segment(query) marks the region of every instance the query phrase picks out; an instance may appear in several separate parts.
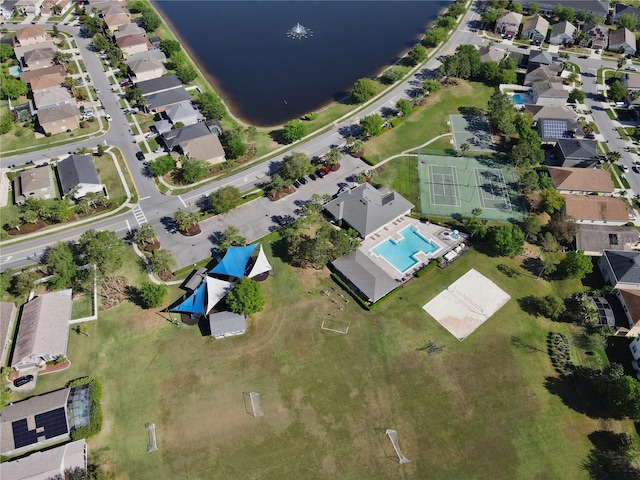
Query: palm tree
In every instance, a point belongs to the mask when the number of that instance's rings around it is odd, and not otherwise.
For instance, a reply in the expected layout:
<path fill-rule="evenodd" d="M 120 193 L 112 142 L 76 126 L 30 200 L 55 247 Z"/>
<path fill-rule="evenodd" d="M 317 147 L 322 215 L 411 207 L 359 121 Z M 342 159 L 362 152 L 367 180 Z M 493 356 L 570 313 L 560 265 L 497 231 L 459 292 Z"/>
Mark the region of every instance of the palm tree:
<path fill-rule="evenodd" d="M 135 242 L 140 245 L 149 244 L 153 243 L 156 238 L 156 233 L 154 228 L 150 223 L 146 223 L 141 225 L 139 229 L 135 232 L 133 237 Z"/>
<path fill-rule="evenodd" d="M 68 63 L 71 59 L 72 58 L 72 54 L 70 53 L 66 53 L 62 51 L 58 50 L 59 51 L 56 51 L 54 55 L 53 60 L 55 64 L 60 65 Z"/>
<path fill-rule="evenodd" d="M 347 140 L 347 150 L 352 156 L 357 157 L 361 157 L 364 152 L 364 142 L 361 140 L 350 136 Z"/>
<path fill-rule="evenodd" d="M 470 150 L 470 144 L 466 142 L 465 142 L 460 145 L 460 149 L 463 155 L 468 151 Z"/>
<path fill-rule="evenodd" d="M 234 226 L 230 226 L 222 233 L 219 245 L 220 251 L 226 251 L 229 247 L 236 246 L 241 246 L 246 244 L 246 239 L 240 233 L 239 229 Z"/>
<path fill-rule="evenodd" d="M 335 147 L 325 154 L 324 158 L 327 165 L 332 171 L 338 170 L 340 166 L 340 161 L 342 158 L 341 151 Z"/>
<path fill-rule="evenodd" d="M 158 274 L 164 274 L 171 273 L 177 264 L 175 259 L 172 254 L 168 251 L 163 249 L 158 249 L 153 252 L 153 254 L 149 260 L 151 271 Z"/>
<path fill-rule="evenodd" d="M 198 224 L 199 214 L 196 212 L 186 212 L 179 209 L 174 215 L 174 219 L 176 222 L 178 229 L 182 232 L 186 232 L 194 225 Z"/>

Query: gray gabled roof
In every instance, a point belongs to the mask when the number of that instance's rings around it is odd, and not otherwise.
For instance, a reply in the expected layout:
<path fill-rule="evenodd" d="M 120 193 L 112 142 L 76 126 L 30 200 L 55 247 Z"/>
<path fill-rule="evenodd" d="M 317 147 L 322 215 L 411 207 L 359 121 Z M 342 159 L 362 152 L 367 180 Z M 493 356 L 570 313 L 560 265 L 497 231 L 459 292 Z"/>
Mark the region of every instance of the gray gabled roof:
<path fill-rule="evenodd" d="M 182 87 L 182 83 L 175 74 L 173 74 L 137 83 L 137 86 L 143 96 L 151 95 L 152 94 L 170 90 Z"/>
<path fill-rule="evenodd" d="M 567 21 L 563 21 L 555 24 L 552 27 L 551 33 L 551 37 L 554 37 L 558 35 L 565 34 L 569 36 L 572 36 L 576 29 L 576 28 L 572 23 Z"/>
<path fill-rule="evenodd" d="M 28 456 L 0 464 L 0 478 L 19 480 L 26 479 L 31 480 L 40 479 L 63 478 L 65 471 L 73 471 L 76 467 L 86 471 L 87 467 L 87 445 L 84 439 L 80 439 L 60 446 L 43 451 L 35 452 Z"/>
<path fill-rule="evenodd" d="M 90 156 L 77 155 L 73 154 L 68 157 L 57 164 L 57 171 L 63 192 L 66 193 L 80 184 L 85 184 L 100 185 L 100 180 L 93 160 Z"/>
<path fill-rule="evenodd" d="M 640 252 L 615 251 L 611 250 L 604 250 L 603 254 L 606 258 L 616 279 L 616 283 L 625 283 L 640 284 Z"/>
<path fill-rule="evenodd" d="M 537 50 L 531 52 L 529 56 L 529 63 L 535 63 L 549 65 L 553 63 L 554 58 L 552 54 L 546 51 Z"/>
<path fill-rule="evenodd" d="M 209 315 L 210 328 L 211 332 L 211 336 L 223 335 L 246 330 L 246 323 L 245 316 L 243 315 L 227 311 L 214 313 Z"/>
<path fill-rule="evenodd" d="M 188 92 L 182 87 L 164 91 L 143 96 L 147 102 L 146 106 L 150 109 L 154 109 L 160 107 L 164 107 L 190 99 Z M 139 85 L 146 82 L 140 82 Z"/>
<path fill-rule="evenodd" d="M 557 151 L 561 155 L 562 159 L 597 159 L 600 157 L 596 149 L 596 143 L 594 140 L 572 139 L 559 139 L 556 147 Z"/>
<path fill-rule="evenodd" d="M 342 194 L 333 200 L 324 205 L 325 210 L 338 220 L 343 220 L 364 238 L 412 209 L 414 205 L 396 192 L 392 192 L 385 188 L 377 190 L 367 182 Z"/>
<path fill-rule="evenodd" d="M 607 225 L 594 225 L 580 224 L 579 230 L 576 236 L 576 249 L 587 253 L 602 252 L 605 250 L 631 250 L 639 241 L 638 231 L 634 227 Z"/>
<path fill-rule="evenodd" d="M 171 150 L 182 143 L 201 137 L 212 134 L 204 122 L 200 122 L 198 123 L 181 128 L 172 130 L 163 134 L 164 141 L 168 149 Z"/>
<path fill-rule="evenodd" d="M 376 302 L 398 287 L 398 283 L 364 253 L 360 249 L 356 249 L 349 254 L 338 259 L 332 262 L 332 266 L 344 277 L 356 287 L 363 295 L 365 299 L 371 302 Z"/>
<path fill-rule="evenodd" d="M 185 100 L 180 102 L 176 103 L 170 105 L 165 108 L 165 112 L 167 116 L 171 121 L 173 123 L 181 122 L 192 117 L 198 113 L 194 108 L 189 100 Z"/>

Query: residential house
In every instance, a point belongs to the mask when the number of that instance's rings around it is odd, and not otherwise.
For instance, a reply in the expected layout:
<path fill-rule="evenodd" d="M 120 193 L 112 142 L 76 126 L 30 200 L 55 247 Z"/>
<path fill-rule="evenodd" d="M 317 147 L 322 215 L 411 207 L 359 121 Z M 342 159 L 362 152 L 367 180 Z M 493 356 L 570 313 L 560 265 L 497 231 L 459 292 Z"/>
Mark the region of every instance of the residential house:
<path fill-rule="evenodd" d="M 225 161 L 225 154 L 218 136 L 210 131 L 204 122 L 200 122 L 195 124 L 172 130 L 163 134 L 161 137 L 168 150 L 174 152 L 174 156 L 184 155 L 192 159 L 202 160 L 214 164 L 220 163 Z"/>
<path fill-rule="evenodd" d="M 137 24 L 135 23 L 128 23 L 118 27 L 117 31 L 115 31 L 113 35 L 114 39 L 116 39 L 130 35 L 134 35 L 137 34 L 141 35 L 146 36 L 146 31 Z"/>
<path fill-rule="evenodd" d="M 546 65 L 550 65 L 554 63 L 555 59 L 554 55 L 548 51 L 540 50 L 531 50 L 529 55 L 528 64 L 530 69 L 532 64 L 535 66 Z"/>
<path fill-rule="evenodd" d="M 596 149 L 597 144 L 594 140 L 576 139 L 559 139 L 553 151 L 553 155 L 562 167 L 592 168 L 599 165 L 601 158 Z"/>
<path fill-rule="evenodd" d="M 47 34 L 44 26 L 38 25 L 29 25 L 16 31 L 16 34 L 13 38 L 13 42 L 14 46 L 23 46 L 46 42 L 51 40 L 51 37 Z"/>
<path fill-rule="evenodd" d="M 79 109 L 70 104 L 64 104 L 48 108 L 37 110 L 38 123 L 45 133 L 55 134 L 69 131 L 73 131 L 80 128 L 80 118 Z"/>
<path fill-rule="evenodd" d="M 19 0 L 15 3 L 15 7 L 24 15 L 36 15 L 34 16 L 40 15 L 41 5 L 42 7 L 43 0 Z"/>
<path fill-rule="evenodd" d="M 540 13 L 548 15 L 552 15 L 557 5 L 570 6 L 577 12 L 583 10 L 588 14 L 598 15 L 604 19 L 609 14 L 609 3 L 605 1 L 595 0 L 571 0 L 571 2 L 567 2 L 567 0 L 523 0 L 520 2 L 526 9 L 532 3 L 538 3 Z"/>
<path fill-rule="evenodd" d="M 569 119 L 547 118 L 540 118 L 537 122 L 536 126 L 543 143 L 554 144 L 560 139 L 582 138 L 584 137 L 584 133 L 574 118 Z"/>
<path fill-rule="evenodd" d="M 631 5 L 627 5 L 622 3 L 617 3 L 613 6 L 614 10 L 613 14 L 613 18 L 616 23 L 618 22 L 622 14 L 629 14 L 634 15 L 638 20 L 639 25 L 640 23 L 640 7 L 636 7 Z"/>
<path fill-rule="evenodd" d="M 62 17 L 71 7 L 75 3 L 70 0 L 44 0 L 41 7 L 41 16 L 50 16 L 54 15 Z"/>
<path fill-rule="evenodd" d="M 414 206 L 397 192 L 390 191 L 386 188 L 376 189 L 367 182 L 340 195 L 324 205 L 324 209 L 336 220 L 348 225 L 359 233 L 363 239 L 383 228 L 401 216 L 407 215 Z"/>
<path fill-rule="evenodd" d="M 169 75 L 138 83 L 137 87 L 140 91 L 142 96 L 147 96 L 172 90 L 182 88 L 183 84 L 175 74 Z"/>
<path fill-rule="evenodd" d="M 576 119 L 577 117 L 575 111 L 569 107 L 565 106 L 557 106 L 537 105 L 529 104 L 525 106 L 525 110 L 529 111 L 533 116 L 534 123 L 535 122 L 542 118 L 559 119 Z"/>
<path fill-rule="evenodd" d="M 39 295 L 25 304 L 22 310 L 12 358 L 11 366 L 17 370 L 43 365 L 47 362 L 66 356 L 72 305 L 72 290 L 68 289 Z"/>
<path fill-rule="evenodd" d="M 554 183 L 556 190 L 563 194 L 578 194 L 587 195 L 595 193 L 602 195 L 609 196 L 613 194 L 614 190 L 614 185 L 609 172 L 599 169 L 572 168 L 564 167 L 549 167 L 549 173 Z"/>
<path fill-rule="evenodd" d="M 125 58 L 131 55 L 137 53 L 141 53 L 153 49 L 152 45 L 146 37 L 140 34 L 134 34 L 130 35 L 124 36 L 117 38 L 116 42 L 117 46 L 121 49 Z"/>
<path fill-rule="evenodd" d="M 30 44 L 26 45 L 14 46 L 14 51 L 15 57 L 19 60 L 21 64 L 24 64 L 23 57 L 29 52 L 34 50 L 45 49 L 49 49 L 55 52 L 57 49 L 57 45 L 51 40 L 47 40 L 43 42 Z"/>
<path fill-rule="evenodd" d="M 546 105 L 561 106 L 566 104 L 569 96 L 569 91 L 565 88 L 561 82 L 541 81 L 543 82 L 534 82 L 531 87 L 531 91 L 533 102 L 538 105 Z"/>
<path fill-rule="evenodd" d="M 490 61 L 498 63 L 504 58 L 507 53 L 503 50 L 499 50 L 493 46 L 489 45 L 479 47 L 479 53 L 481 62 L 484 63 Z"/>
<path fill-rule="evenodd" d="M 631 342 L 629 346 L 633 359 L 637 366 L 640 359 L 640 336 L 636 336 Z"/>
<path fill-rule="evenodd" d="M 522 85 L 529 86 L 536 82 L 546 81 L 562 83 L 562 79 L 560 76 L 563 70 L 563 66 L 559 64 L 543 65 L 539 65 L 535 63 L 530 63 Z"/>
<path fill-rule="evenodd" d="M 49 67 L 54 65 L 54 58 L 56 51 L 50 48 L 39 48 L 26 52 L 22 58 L 22 65 L 24 69 L 35 70 Z"/>
<path fill-rule="evenodd" d="M 584 252 L 584 254 L 592 256 L 598 256 L 602 255 L 604 250 L 637 251 L 640 246 L 638 232 L 634 227 L 624 226 L 600 225 L 594 225 L 580 224 L 576 239 L 576 250 Z"/>
<path fill-rule="evenodd" d="M 628 325 L 628 327 L 619 325 L 616 331 L 616 336 L 636 337 L 640 337 L 640 291 L 636 289 L 619 288 L 615 293 L 626 315 L 626 322 L 619 322 Z M 638 252 L 634 252 L 633 253 L 638 254 Z"/>
<path fill-rule="evenodd" d="M 7 362 L 9 353 L 11 349 L 12 340 L 17 312 L 15 303 L 11 302 L 0 302 L 0 365 L 4 366 Z"/>
<path fill-rule="evenodd" d="M 65 68 L 61 65 L 52 65 L 52 66 L 32 71 L 25 71 L 20 73 L 20 80 L 26 83 L 30 83 L 33 78 L 48 75 L 56 75 L 62 78 L 62 83 L 64 83 L 64 79 L 67 75 Z"/>
<path fill-rule="evenodd" d="M 146 101 L 144 107 L 147 112 L 152 113 L 162 113 L 169 107 L 174 104 L 186 101 L 190 101 L 190 95 L 182 86 L 178 88 L 143 96 Z"/>
<path fill-rule="evenodd" d="M 573 35 L 577 28 L 571 23 L 567 21 L 563 21 L 553 25 L 551 31 L 549 42 L 552 45 L 570 45 L 574 43 Z"/>
<path fill-rule="evenodd" d="M 607 48 L 608 44 L 608 37 L 609 33 L 607 28 L 601 25 L 584 25 L 580 28 L 588 35 L 588 42 L 582 42 L 583 46 L 588 46 L 594 49 L 603 49 Z"/>
<path fill-rule="evenodd" d="M 127 62 L 131 75 L 131 80 L 136 83 L 161 77 L 166 71 L 166 69 L 161 61 L 151 58 L 143 58 Z"/>
<path fill-rule="evenodd" d="M 28 83 L 32 92 L 35 92 L 55 87 L 59 87 L 65 82 L 66 74 L 61 73 L 60 69 L 54 68 L 60 66 L 55 65 L 51 67 L 33 71 L 34 74 L 45 70 L 51 73 L 44 73 L 41 75 L 36 75 L 30 76 Z M 65 72 L 63 68 L 61 72 Z"/>
<path fill-rule="evenodd" d="M 640 252 L 636 251 L 605 250 L 598 261 L 598 267 L 606 283 L 610 284 L 614 288 L 629 290 L 640 290 Z"/>
<path fill-rule="evenodd" d="M 75 441 L 43 451 L 35 452 L 28 456 L 0 464 L 0 478 L 11 480 L 41 480 L 63 478 L 69 473 L 78 469 L 86 472 L 87 468 L 87 445 L 84 439 Z"/>
<path fill-rule="evenodd" d="M 629 221 L 629 216 L 625 202 L 621 199 L 607 196 L 577 195 L 562 195 L 565 199 L 564 212 L 567 216 L 571 217 L 578 223 L 619 225 L 623 225 Z"/>
<path fill-rule="evenodd" d="M 549 28 L 549 22 L 545 18 L 540 15 L 535 15 L 535 16 L 528 18 L 525 22 L 523 26 L 522 33 L 522 37 L 530 40 L 533 42 L 543 43 L 547 35 Z"/>
<path fill-rule="evenodd" d="M 244 315 L 226 311 L 222 311 L 209 314 L 210 335 L 216 339 L 220 339 L 233 336 L 244 334 L 246 330 L 246 320 Z"/>
<path fill-rule="evenodd" d="M 626 73 L 622 75 L 622 81 L 627 89 L 627 96 L 626 100 L 629 105 L 633 107 L 636 111 L 638 116 L 640 116 L 640 74 L 634 74 Z"/>
<path fill-rule="evenodd" d="M 5 0 L 0 6 L 0 20 L 5 21 L 9 19 L 13 16 L 13 9 L 16 2 L 17 4 L 17 0 Z"/>
<path fill-rule="evenodd" d="M 59 162 L 56 167 L 61 188 L 63 195 L 73 192 L 73 199 L 79 199 L 90 193 L 100 194 L 105 192 L 105 187 L 100 181 L 93 159 L 89 156 L 79 155 L 72 154 L 65 159 Z"/>
<path fill-rule="evenodd" d="M 331 268 L 336 271 L 345 282 L 366 301 L 370 303 L 375 303 L 394 290 L 399 287 L 395 279 L 388 274 L 360 249 L 356 249 L 350 253 L 331 262 Z"/>
<path fill-rule="evenodd" d="M 19 176 L 15 178 L 13 186 L 15 202 L 22 205 L 28 198 L 33 197 L 43 199 L 56 198 L 56 192 L 53 183 L 52 173 L 50 168 L 31 168 L 21 172 Z"/>
<path fill-rule="evenodd" d="M 494 32 L 501 35 L 513 36 L 517 35 L 524 15 L 513 12 L 509 12 L 497 19 L 495 27 Z"/>
<path fill-rule="evenodd" d="M 166 63 L 167 59 L 163 52 L 160 50 L 155 48 L 151 50 L 139 53 L 133 54 L 127 57 L 126 63 L 129 64 L 132 62 L 147 59 L 153 60 L 162 63 Z M 153 77 L 154 79 L 159 77 Z M 142 82 L 143 80 L 139 80 Z"/>
<path fill-rule="evenodd" d="M 187 100 L 170 105 L 165 108 L 164 114 L 173 125 L 181 123 L 185 126 L 192 125 L 200 121 L 204 120 L 204 116 L 199 111 L 195 109 L 189 101 Z"/>
<path fill-rule="evenodd" d="M 626 28 L 619 28 L 615 30 L 612 30 L 609 35 L 609 50 L 620 53 L 622 50 L 626 54 L 635 55 L 637 42 L 634 33 L 630 30 Z"/>
<path fill-rule="evenodd" d="M 60 105 L 74 103 L 66 87 L 59 86 L 33 92 L 33 104 L 32 113 L 36 110 L 49 108 Z"/>
<path fill-rule="evenodd" d="M 113 5 L 104 9 L 101 14 L 103 20 L 107 27 L 108 31 L 112 34 L 120 27 L 129 23 L 131 23 L 130 15 L 126 8 L 118 5 Z"/>

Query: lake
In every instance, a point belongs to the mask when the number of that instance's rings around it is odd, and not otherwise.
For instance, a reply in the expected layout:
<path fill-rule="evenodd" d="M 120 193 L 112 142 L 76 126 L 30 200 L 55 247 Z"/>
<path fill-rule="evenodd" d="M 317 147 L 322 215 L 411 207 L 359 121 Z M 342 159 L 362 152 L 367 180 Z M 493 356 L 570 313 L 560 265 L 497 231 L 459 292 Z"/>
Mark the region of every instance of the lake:
<path fill-rule="evenodd" d="M 153 2 L 231 110 L 233 115 L 245 122 L 259 126 L 274 126 L 316 110 L 334 101 L 345 97 L 357 79 L 377 75 L 412 46 L 435 17 L 450 2 L 442 1 L 266 1 L 193 1 L 174 0 Z M 292 38 L 286 34 L 298 23 L 311 32 L 306 38 Z"/>

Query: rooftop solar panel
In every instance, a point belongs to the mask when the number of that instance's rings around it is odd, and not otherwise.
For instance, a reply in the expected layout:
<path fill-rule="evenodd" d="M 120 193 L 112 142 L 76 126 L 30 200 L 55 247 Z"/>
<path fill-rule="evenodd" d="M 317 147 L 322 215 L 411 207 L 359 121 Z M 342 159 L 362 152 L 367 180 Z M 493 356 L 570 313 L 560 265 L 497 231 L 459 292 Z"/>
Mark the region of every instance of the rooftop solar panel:
<path fill-rule="evenodd" d="M 14 440 L 14 444 L 16 449 L 37 443 L 38 436 L 35 430 L 28 430 L 27 419 L 20 419 L 12 422 L 12 427 Z"/>
<path fill-rule="evenodd" d="M 66 418 L 65 408 L 62 407 L 57 409 L 47 412 L 41 414 L 35 415 L 35 419 L 36 427 L 43 427 L 45 438 L 49 439 L 68 433 L 68 430 Z"/>
<path fill-rule="evenodd" d="M 563 120 L 548 120 L 544 119 L 542 131 L 544 138 L 572 138 L 567 128 L 567 122 Z"/>

